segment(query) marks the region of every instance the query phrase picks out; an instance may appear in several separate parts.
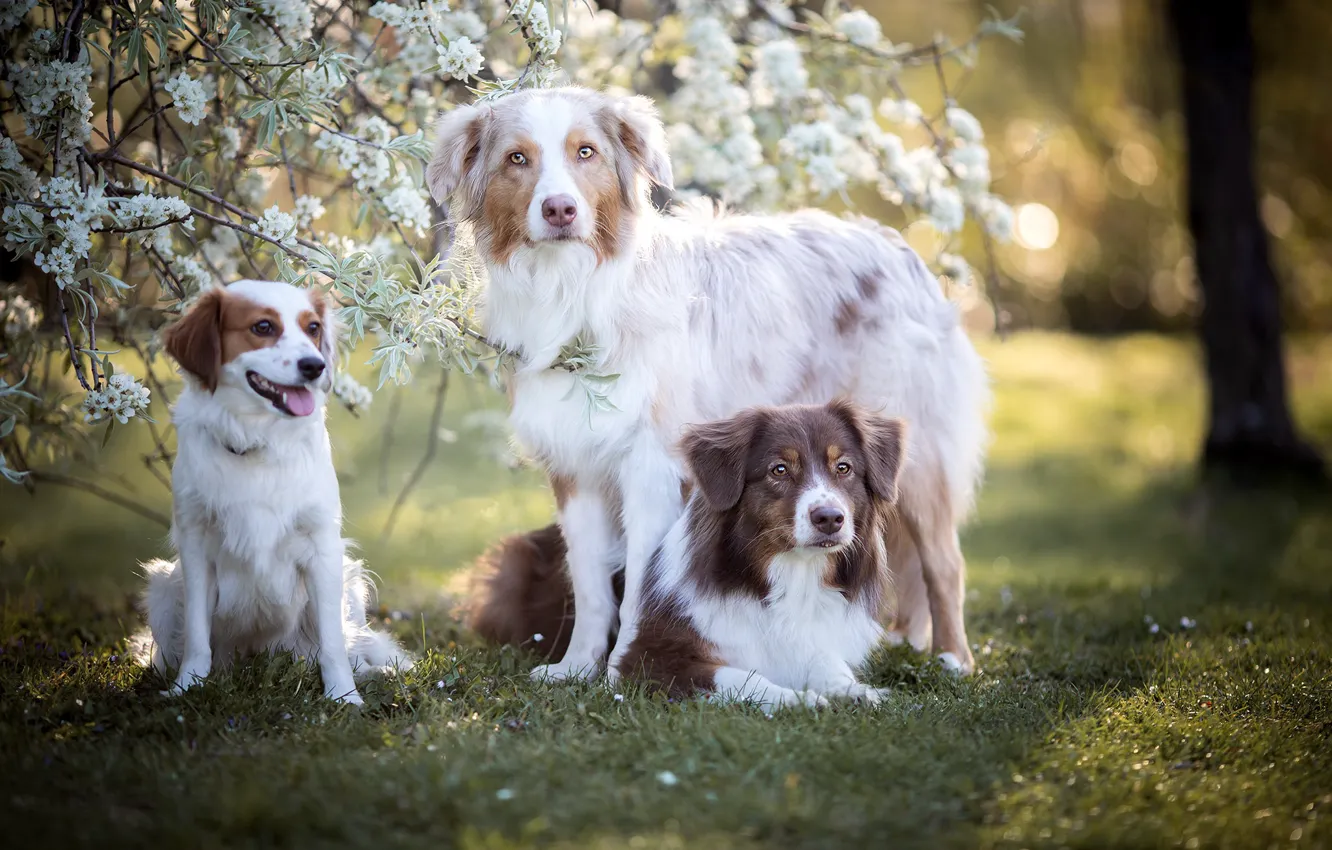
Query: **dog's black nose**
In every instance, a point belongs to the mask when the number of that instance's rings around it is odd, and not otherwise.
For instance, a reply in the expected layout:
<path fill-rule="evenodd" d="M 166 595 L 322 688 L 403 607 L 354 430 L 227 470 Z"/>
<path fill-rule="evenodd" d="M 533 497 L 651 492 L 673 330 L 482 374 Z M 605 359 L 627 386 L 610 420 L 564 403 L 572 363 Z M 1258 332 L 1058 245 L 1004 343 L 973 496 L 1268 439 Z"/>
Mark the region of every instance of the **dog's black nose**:
<path fill-rule="evenodd" d="M 834 534 L 842 528 L 845 518 L 843 512 L 836 508 L 822 505 L 810 508 L 810 521 L 817 530 L 825 534 Z"/>
<path fill-rule="evenodd" d="M 326 368 L 325 363 L 320 357 L 304 357 L 297 361 L 297 367 L 302 377 L 308 381 L 312 381 L 320 377 Z"/>

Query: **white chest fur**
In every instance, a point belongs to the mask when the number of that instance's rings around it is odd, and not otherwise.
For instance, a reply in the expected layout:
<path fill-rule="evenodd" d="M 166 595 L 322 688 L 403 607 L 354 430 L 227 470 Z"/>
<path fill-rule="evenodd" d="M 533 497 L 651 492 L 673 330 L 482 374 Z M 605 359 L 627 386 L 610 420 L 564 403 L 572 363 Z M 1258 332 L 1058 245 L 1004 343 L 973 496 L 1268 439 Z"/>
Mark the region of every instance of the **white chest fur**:
<path fill-rule="evenodd" d="M 730 666 L 754 671 L 785 687 L 800 690 L 820 681 L 833 661 L 855 667 L 862 665 L 883 636 L 882 628 L 863 605 L 849 601 L 840 591 L 826 587 L 821 579 L 827 555 L 792 552 L 776 556 L 768 571 L 773 578 L 771 593 L 762 601 L 738 594 L 696 596 L 691 613 L 696 627 L 704 638 L 716 646 L 723 661 Z"/>

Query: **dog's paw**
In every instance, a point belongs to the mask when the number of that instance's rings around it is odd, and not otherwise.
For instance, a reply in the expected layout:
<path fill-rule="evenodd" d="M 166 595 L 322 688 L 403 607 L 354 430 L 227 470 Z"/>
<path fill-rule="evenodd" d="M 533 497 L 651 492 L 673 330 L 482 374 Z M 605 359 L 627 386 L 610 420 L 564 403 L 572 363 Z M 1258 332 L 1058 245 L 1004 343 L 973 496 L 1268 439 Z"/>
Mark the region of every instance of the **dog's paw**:
<path fill-rule="evenodd" d="M 201 673 L 182 671 L 178 676 L 170 688 L 163 692 L 164 696 L 174 697 L 182 695 L 185 691 L 202 684 L 205 680 L 206 672 Z"/>
<path fill-rule="evenodd" d="M 365 698 L 361 696 L 361 691 L 356 690 L 356 686 L 350 687 L 326 687 L 323 694 L 334 702 L 340 702 L 344 705 L 365 705 Z"/>
<path fill-rule="evenodd" d="M 807 690 L 798 693 L 800 704 L 809 709 L 820 709 L 829 707 L 831 703 L 827 698 L 813 691 Z"/>
<path fill-rule="evenodd" d="M 355 706 L 360 706 L 364 704 L 364 700 L 357 690 L 354 689 L 349 692 L 333 697 L 336 701 L 345 704 Z"/>
<path fill-rule="evenodd" d="M 541 665 L 534 668 L 530 673 L 531 681 L 538 682 L 590 681 L 596 679 L 600 672 L 597 665 L 566 660 L 561 662 Z"/>
<path fill-rule="evenodd" d="M 960 677 L 970 676 L 974 671 L 974 662 L 969 656 L 964 658 L 952 652 L 943 652 L 936 657 L 946 671 Z"/>

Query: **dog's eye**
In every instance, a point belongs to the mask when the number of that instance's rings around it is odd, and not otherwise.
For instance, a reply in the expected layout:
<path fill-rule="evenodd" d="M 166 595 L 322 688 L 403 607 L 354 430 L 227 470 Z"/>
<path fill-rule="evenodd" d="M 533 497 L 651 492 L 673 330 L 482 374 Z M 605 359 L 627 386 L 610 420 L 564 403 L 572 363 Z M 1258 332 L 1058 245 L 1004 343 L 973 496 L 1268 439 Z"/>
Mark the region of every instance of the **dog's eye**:
<path fill-rule="evenodd" d="M 583 145 L 578 150 L 578 157 L 584 160 L 588 159 L 595 155 L 596 151 L 591 146 Z"/>
<path fill-rule="evenodd" d="M 311 322 L 307 328 L 307 333 L 312 336 L 316 335 L 321 331 L 321 327 L 320 323 L 316 322 Z"/>
<path fill-rule="evenodd" d="M 520 152 L 514 152 L 510 154 L 509 159 L 513 164 L 520 165 L 526 164 L 527 160 L 526 156 Z"/>
<path fill-rule="evenodd" d="M 268 336 L 272 335 L 275 329 L 273 323 L 268 320 L 260 320 L 253 325 L 251 329 L 253 333 L 259 336 Z"/>
<path fill-rule="evenodd" d="M 782 477 L 788 474 L 788 467 L 783 463 L 775 463 L 770 469 L 770 474 L 776 477 Z"/>
<path fill-rule="evenodd" d="M 852 470 L 851 465 L 845 461 L 841 461 L 836 464 L 835 469 L 838 475 L 845 476 L 850 474 Z"/>

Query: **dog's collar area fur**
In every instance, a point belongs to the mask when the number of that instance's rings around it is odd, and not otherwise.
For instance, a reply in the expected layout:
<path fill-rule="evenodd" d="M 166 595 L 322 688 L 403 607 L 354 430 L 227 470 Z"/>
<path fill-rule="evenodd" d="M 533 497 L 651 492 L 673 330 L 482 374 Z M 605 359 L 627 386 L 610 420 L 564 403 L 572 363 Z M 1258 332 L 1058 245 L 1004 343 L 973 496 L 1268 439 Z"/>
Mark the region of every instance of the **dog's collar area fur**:
<path fill-rule="evenodd" d="M 262 444 L 258 444 L 247 447 L 243 449 L 238 449 L 225 440 L 219 438 L 218 442 L 225 449 L 234 456 L 243 458 L 260 453 L 265 446 Z"/>

